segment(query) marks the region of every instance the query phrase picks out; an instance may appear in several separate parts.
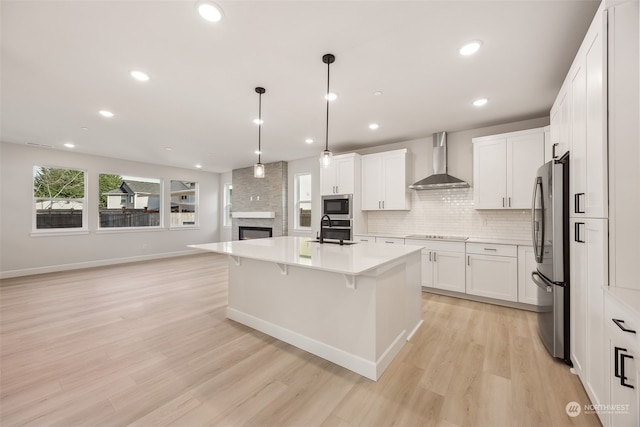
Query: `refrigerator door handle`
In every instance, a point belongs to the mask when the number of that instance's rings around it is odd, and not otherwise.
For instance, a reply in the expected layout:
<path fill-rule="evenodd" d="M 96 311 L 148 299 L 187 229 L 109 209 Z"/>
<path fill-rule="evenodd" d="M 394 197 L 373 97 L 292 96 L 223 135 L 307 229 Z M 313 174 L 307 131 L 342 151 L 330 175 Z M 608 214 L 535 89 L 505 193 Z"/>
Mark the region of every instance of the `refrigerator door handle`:
<path fill-rule="evenodd" d="M 531 221 L 532 239 L 535 257 L 537 263 L 543 263 L 544 230 L 544 218 L 539 222 L 536 221 L 536 206 L 538 191 L 540 191 L 540 208 L 541 216 L 544 216 L 544 200 L 542 197 L 542 192 L 543 184 L 542 177 L 538 176 L 535 181 L 534 184 L 531 215 Z M 541 246 L 538 245 L 538 236 L 542 234 L 542 239 L 540 239 Z"/>
<path fill-rule="evenodd" d="M 534 283 L 539 287 L 544 290 L 548 293 L 552 293 L 553 291 L 553 287 L 544 280 L 540 274 L 535 271 L 531 273 L 531 277 Z"/>

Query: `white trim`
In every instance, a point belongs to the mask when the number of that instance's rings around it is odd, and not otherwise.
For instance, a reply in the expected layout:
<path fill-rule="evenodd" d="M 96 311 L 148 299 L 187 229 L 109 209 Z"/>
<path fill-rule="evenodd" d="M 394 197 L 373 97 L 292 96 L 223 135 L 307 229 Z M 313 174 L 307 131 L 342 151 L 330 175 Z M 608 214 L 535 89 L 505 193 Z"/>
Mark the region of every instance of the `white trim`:
<path fill-rule="evenodd" d="M 420 320 L 409 334 L 407 337 L 407 341 L 410 341 L 413 336 L 424 322 L 423 319 L 420 319 Z"/>
<path fill-rule="evenodd" d="M 146 227 L 106 227 L 95 230 L 95 234 L 102 234 L 127 233 L 135 232 L 154 231 L 158 232 L 161 231 L 166 231 L 170 229 L 162 226 L 148 226 Z"/>
<path fill-rule="evenodd" d="M 372 380 L 376 381 L 398 353 L 404 344 L 406 335 L 406 329 L 401 332 L 376 362 L 369 360 L 285 328 L 227 306 L 226 316 L 230 319 L 262 332 L 336 364 Z"/>
<path fill-rule="evenodd" d="M 275 212 L 269 211 L 261 211 L 257 212 L 232 212 L 232 218 L 275 218 Z"/>
<path fill-rule="evenodd" d="M 75 228 L 77 229 L 69 228 L 62 228 L 60 229 L 41 229 L 37 231 L 33 231 L 30 233 L 30 237 L 53 237 L 81 235 L 85 235 L 89 234 L 89 230 L 85 228 Z M 71 231 L 76 230 L 78 231 Z"/>
<path fill-rule="evenodd" d="M 73 270 L 86 268 L 97 267 L 143 261 L 196 254 L 202 252 L 195 250 L 186 250 L 175 252 L 137 256 L 92 261 L 58 265 L 22 269 L 18 270 L 0 271 L 0 279 L 4 279 L 39 274 Z"/>

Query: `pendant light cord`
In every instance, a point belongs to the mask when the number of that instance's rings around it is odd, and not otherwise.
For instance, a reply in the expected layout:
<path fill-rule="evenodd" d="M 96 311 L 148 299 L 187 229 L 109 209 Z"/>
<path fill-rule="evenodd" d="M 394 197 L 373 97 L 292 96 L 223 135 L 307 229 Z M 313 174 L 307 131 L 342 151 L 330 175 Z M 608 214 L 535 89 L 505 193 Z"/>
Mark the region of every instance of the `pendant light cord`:
<path fill-rule="evenodd" d="M 258 154 L 259 158 L 258 159 L 258 163 L 261 163 L 261 126 L 262 122 L 261 115 L 261 100 L 262 92 L 259 92 L 259 126 L 258 130 L 259 138 L 259 143 Z"/>
<path fill-rule="evenodd" d="M 329 97 L 330 91 L 330 65 L 331 63 L 328 59 L 327 64 L 327 80 L 326 103 L 326 118 L 325 141 L 325 151 L 328 151 L 328 140 L 329 118 Z"/>

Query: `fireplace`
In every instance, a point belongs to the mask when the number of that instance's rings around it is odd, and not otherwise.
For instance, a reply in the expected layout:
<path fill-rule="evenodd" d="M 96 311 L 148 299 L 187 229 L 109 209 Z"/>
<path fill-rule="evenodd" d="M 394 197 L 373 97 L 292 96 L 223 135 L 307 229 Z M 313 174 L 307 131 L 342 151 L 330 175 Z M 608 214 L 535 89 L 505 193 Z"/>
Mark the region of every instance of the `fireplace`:
<path fill-rule="evenodd" d="M 239 226 L 239 239 L 242 240 L 256 239 L 263 238 L 267 238 L 272 237 L 272 228 L 268 227 L 261 227 Z"/>

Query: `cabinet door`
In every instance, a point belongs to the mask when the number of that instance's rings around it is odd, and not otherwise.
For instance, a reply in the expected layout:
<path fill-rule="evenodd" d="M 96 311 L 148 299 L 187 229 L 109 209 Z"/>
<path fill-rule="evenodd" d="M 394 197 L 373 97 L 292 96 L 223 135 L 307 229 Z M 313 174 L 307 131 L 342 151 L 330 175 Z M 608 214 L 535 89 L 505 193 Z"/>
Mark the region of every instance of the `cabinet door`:
<path fill-rule="evenodd" d="M 584 216 L 585 212 L 586 181 L 587 169 L 586 121 L 586 72 L 583 64 L 579 62 L 571 81 L 572 92 L 571 107 L 571 119 L 572 149 L 570 155 L 570 172 L 571 176 L 570 183 L 570 216 L 575 217 Z"/>
<path fill-rule="evenodd" d="M 381 202 L 382 202 L 381 191 L 384 184 L 384 180 L 381 172 L 382 170 L 382 156 L 362 156 L 362 210 L 378 210 L 382 209 Z"/>
<path fill-rule="evenodd" d="M 535 305 L 539 305 L 538 298 L 538 288 L 531 278 L 531 273 L 536 270 L 537 266 L 534 253 L 533 247 L 529 246 L 518 246 L 518 302 Z"/>
<path fill-rule="evenodd" d="M 335 161 L 336 185 L 336 194 L 353 194 L 355 189 L 354 180 L 355 180 L 354 165 L 354 161 L 353 157 L 348 157 L 344 158 L 340 158 Z"/>
<path fill-rule="evenodd" d="M 382 201 L 383 203 L 382 208 L 386 210 L 403 210 L 408 208 L 406 205 L 407 198 L 406 196 L 407 192 L 406 173 L 406 157 L 404 153 L 387 155 L 383 157 L 383 171 L 382 169 L 383 181 Z"/>
<path fill-rule="evenodd" d="M 571 109 L 571 130 L 572 148 L 570 156 L 570 168 L 571 174 L 570 187 L 571 191 L 570 206 L 570 216 L 575 217 L 606 218 L 607 214 L 607 158 L 606 115 L 605 109 L 606 89 L 603 79 L 606 74 L 604 67 L 603 31 L 597 15 L 586 37 L 584 53 L 576 59 L 572 76 Z"/>
<path fill-rule="evenodd" d="M 449 252 L 443 251 L 433 252 L 433 287 L 446 290 L 464 293 L 466 288 L 465 283 L 465 257 L 464 253 Z"/>
<path fill-rule="evenodd" d="M 507 207 L 517 209 L 527 209 L 531 208 L 531 194 L 537 170 L 544 163 L 544 132 L 516 136 L 507 138 L 507 171 L 506 175 L 507 179 Z"/>
<path fill-rule="evenodd" d="M 500 209 L 506 207 L 506 138 L 499 138 L 495 140 L 479 142 L 473 144 L 474 187 L 474 204 L 476 209 Z"/>
<path fill-rule="evenodd" d="M 427 287 L 434 287 L 433 276 L 433 260 L 432 262 L 433 255 L 433 251 L 422 250 L 422 286 Z"/>
<path fill-rule="evenodd" d="M 572 359 L 574 366 L 594 404 L 606 401 L 606 379 L 602 368 L 606 363 L 606 355 L 603 351 L 604 333 L 604 301 L 603 288 L 608 285 L 607 252 L 607 221 L 603 219 L 572 219 L 570 229 L 571 279 L 571 314 Z"/>
<path fill-rule="evenodd" d="M 517 301 L 517 258 L 471 254 L 467 255 L 466 278 L 467 276 L 466 291 L 469 294 L 510 301 Z"/>
<path fill-rule="evenodd" d="M 640 281 L 638 277 L 638 260 L 640 260 L 640 222 L 637 217 L 640 210 L 640 130 L 637 119 L 640 115 L 640 83 L 638 79 L 640 64 L 640 30 L 639 3 L 635 1 L 621 4 L 609 9 L 609 103 L 609 176 L 610 276 L 611 286 L 640 290 Z"/>
<path fill-rule="evenodd" d="M 320 167 L 320 189 L 321 195 L 329 195 L 336 194 L 336 184 L 337 186 L 336 177 L 336 162 L 332 161 L 330 166 L 326 168 Z"/>

